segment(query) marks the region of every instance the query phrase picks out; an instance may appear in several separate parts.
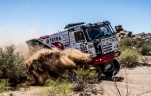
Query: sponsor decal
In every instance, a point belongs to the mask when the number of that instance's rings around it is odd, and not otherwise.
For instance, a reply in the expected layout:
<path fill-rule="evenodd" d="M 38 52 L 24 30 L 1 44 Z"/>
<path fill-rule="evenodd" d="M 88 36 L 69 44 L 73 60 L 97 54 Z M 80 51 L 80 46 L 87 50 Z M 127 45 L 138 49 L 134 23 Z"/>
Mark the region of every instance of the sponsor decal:
<path fill-rule="evenodd" d="M 65 47 L 69 47 L 69 43 L 67 41 L 65 44 Z"/>
<path fill-rule="evenodd" d="M 87 51 L 87 47 L 85 46 L 80 46 L 81 51 L 83 52 Z"/>
<path fill-rule="evenodd" d="M 103 47 L 113 46 L 112 45 L 112 40 L 108 41 L 105 42 L 105 40 L 102 45 L 103 45 Z"/>
<path fill-rule="evenodd" d="M 60 49 L 64 50 L 64 45 L 62 43 L 58 42 L 57 42 L 50 43 L 56 47 L 58 47 Z"/>
<path fill-rule="evenodd" d="M 65 38 L 70 38 L 66 36 L 67 37 L 62 37 Z"/>
<path fill-rule="evenodd" d="M 93 48 L 95 46 L 92 44 L 88 44 L 88 48 Z"/>
<path fill-rule="evenodd" d="M 49 39 L 48 40 L 47 38 L 46 43 L 49 44 Z"/>
<path fill-rule="evenodd" d="M 65 39 L 62 41 L 69 41 L 69 39 Z"/>
<path fill-rule="evenodd" d="M 109 46 L 109 42 L 106 42 L 106 46 Z"/>
<path fill-rule="evenodd" d="M 54 42 L 62 39 L 61 38 L 60 36 L 58 37 L 50 38 L 50 42 Z"/>
<path fill-rule="evenodd" d="M 69 34 L 64 34 L 61 36 L 67 36 Z"/>

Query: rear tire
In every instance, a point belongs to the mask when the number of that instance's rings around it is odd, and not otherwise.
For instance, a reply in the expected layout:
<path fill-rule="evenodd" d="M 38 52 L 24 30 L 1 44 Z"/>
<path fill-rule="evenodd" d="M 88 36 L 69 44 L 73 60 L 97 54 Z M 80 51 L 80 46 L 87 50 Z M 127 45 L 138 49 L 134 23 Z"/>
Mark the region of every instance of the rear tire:
<path fill-rule="evenodd" d="M 119 71 L 120 69 L 120 65 L 117 59 L 114 59 L 113 64 L 112 68 L 113 67 L 115 68 L 111 71 L 103 72 L 104 75 L 108 76 L 112 76 L 116 75 Z"/>

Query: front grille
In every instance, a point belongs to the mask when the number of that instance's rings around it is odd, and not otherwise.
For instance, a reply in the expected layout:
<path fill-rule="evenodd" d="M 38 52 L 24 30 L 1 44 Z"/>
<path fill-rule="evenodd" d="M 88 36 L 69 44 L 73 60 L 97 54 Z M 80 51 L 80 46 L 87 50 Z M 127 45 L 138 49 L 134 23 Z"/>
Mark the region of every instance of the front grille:
<path fill-rule="evenodd" d="M 104 54 L 108 53 L 112 51 L 112 46 L 108 46 L 110 47 L 103 47 L 104 53 Z"/>

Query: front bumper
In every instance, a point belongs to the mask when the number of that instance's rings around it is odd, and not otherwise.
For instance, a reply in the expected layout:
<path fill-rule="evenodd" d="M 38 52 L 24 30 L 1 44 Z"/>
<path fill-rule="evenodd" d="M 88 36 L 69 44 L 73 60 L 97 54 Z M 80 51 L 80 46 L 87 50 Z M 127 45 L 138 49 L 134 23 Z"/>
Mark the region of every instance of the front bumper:
<path fill-rule="evenodd" d="M 110 53 L 106 55 L 99 57 L 93 58 L 93 62 L 92 60 L 94 66 L 98 65 L 103 64 L 108 61 L 112 60 L 120 56 L 121 52 L 119 50 L 116 52 Z"/>

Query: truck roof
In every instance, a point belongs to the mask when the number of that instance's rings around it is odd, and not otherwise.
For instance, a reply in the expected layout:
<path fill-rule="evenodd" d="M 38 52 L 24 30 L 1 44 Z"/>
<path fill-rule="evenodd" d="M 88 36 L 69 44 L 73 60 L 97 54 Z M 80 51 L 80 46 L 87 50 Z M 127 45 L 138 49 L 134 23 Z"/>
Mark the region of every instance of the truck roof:
<path fill-rule="evenodd" d="M 66 29 L 70 27 L 77 26 L 78 25 L 85 24 L 85 22 L 79 22 L 77 23 L 71 23 L 67 25 L 66 25 L 64 29 Z"/>

